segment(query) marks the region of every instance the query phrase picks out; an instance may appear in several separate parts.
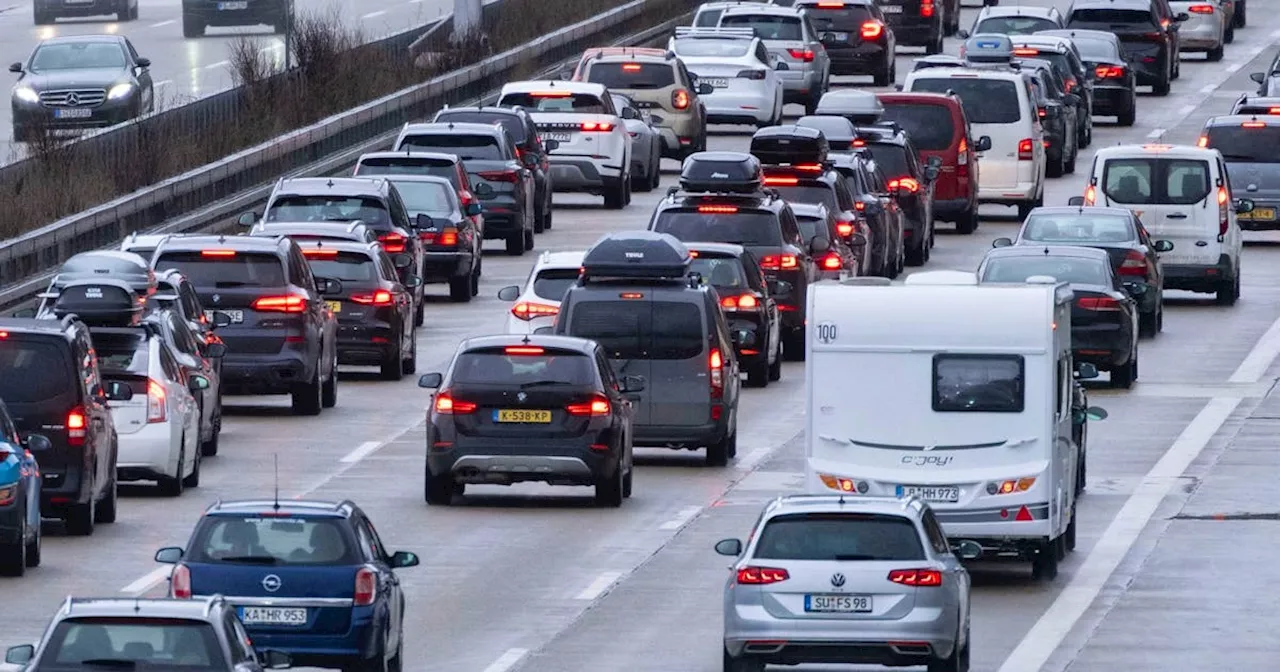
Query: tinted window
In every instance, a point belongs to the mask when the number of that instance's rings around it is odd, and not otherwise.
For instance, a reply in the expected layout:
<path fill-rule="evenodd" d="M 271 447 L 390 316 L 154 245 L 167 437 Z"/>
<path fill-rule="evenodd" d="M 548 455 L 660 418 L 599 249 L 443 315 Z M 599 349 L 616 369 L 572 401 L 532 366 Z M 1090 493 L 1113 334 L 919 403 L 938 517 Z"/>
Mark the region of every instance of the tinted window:
<path fill-rule="evenodd" d="M 699 13 L 694 25 L 700 27 L 715 27 L 723 11 L 718 9 L 714 9 Z"/>
<path fill-rule="evenodd" d="M 118 42 L 68 42 L 42 45 L 38 48 L 31 59 L 30 68 L 33 72 L 84 69 L 123 69 L 127 63 L 125 51 Z"/>
<path fill-rule="evenodd" d="M 1092 8 L 1076 10 L 1071 15 L 1070 23 L 1143 24 L 1155 24 L 1150 11 L 1127 9 Z"/>
<path fill-rule="evenodd" d="M 885 143 L 868 143 L 866 146 L 883 173 L 890 178 L 910 176 L 912 174 L 906 148 L 900 145 Z"/>
<path fill-rule="evenodd" d="M 383 158 L 363 160 L 358 166 L 356 172 L 357 176 L 376 175 L 396 175 L 400 174 L 433 176 L 447 178 L 457 187 L 458 171 L 455 164 L 443 161 L 427 163 L 419 160 Z"/>
<path fill-rule="evenodd" d="M 675 82 L 675 75 L 672 66 L 667 64 L 624 62 L 596 62 L 589 65 L 586 81 L 602 84 L 611 89 L 629 89 L 633 90 L 660 89 L 672 86 Z"/>
<path fill-rule="evenodd" d="M 487 135 L 469 135 L 449 133 L 448 134 L 414 135 L 405 137 L 398 148 L 424 151 L 446 153 L 458 155 L 464 162 L 468 160 L 504 160 L 501 147 L 496 137 Z"/>
<path fill-rule="evenodd" d="M 498 103 L 500 106 L 523 107 L 536 111 L 551 112 L 566 112 L 588 114 L 602 114 L 606 112 L 605 106 L 599 97 L 591 94 L 553 95 L 543 95 L 535 93 L 510 93 L 503 96 Z"/>
<path fill-rule="evenodd" d="M 1255 128 L 1213 126 L 1208 129 L 1208 147 L 1218 149 L 1227 161 L 1240 161 L 1260 163 L 1280 163 L 1280 154 L 1274 150 L 1280 146 L 1280 126 L 1270 126 Z"/>
<path fill-rule="evenodd" d="M 436 122 L 477 123 L 491 125 L 497 123 L 502 125 L 511 135 L 515 143 L 522 143 L 526 140 L 525 133 L 525 126 L 520 117 L 509 114 L 497 114 L 472 111 L 444 111 L 437 116 Z"/>
<path fill-rule="evenodd" d="M 687 39 L 677 39 L 674 44 L 676 54 L 683 57 L 717 57 L 736 58 L 746 55 L 751 45 L 749 40 Z M 710 17 L 710 13 L 704 13 L 700 18 Z M 710 25 L 714 26 L 714 20 Z"/>
<path fill-rule="evenodd" d="M 1110 200 L 1124 204 L 1146 204 L 1156 202 L 1153 198 L 1153 184 L 1157 161 L 1151 159 L 1136 158 L 1108 160 L 1105 164 L 1103 179 L 1103 192 Z"/>
<path fill-rule="evenodd" d="M 727 289 L 746 290 L 750 288 L 743 271 L 741 262 L 737 258 L 729 257 L 711 257 L 700 255 L 693 260 L 690 268 L 691 272 L 700 274 L 705 283 L 710 284 L 718 289 Z"/>
<path fill-rule="evenodd" d="M 888 103 L 884 105 L 884 120 L 897 122 L 907 133 L 917 148 L 924 150 L 937 151 L 946 149 L 951 146 L 955 133 L 951 110 L 942 105 L 923 103 Z"/>
<path fill-rule="evenodd" d="M 1136 240 L 1136 233 L 1133 228 L 1130 218 L 1121 216 L 1077 214 L 1072 213 L 1060 215 L 1033 215 L 1027 219 L 1021 236 L 1022 240 L 1051 243 L 1076 244 L 1098 242 L 1123 242 Z"/>
<path fill-rule="evenodd" d="M 579 269 L 547 269 L 538 273 L 534 280 L 533 290 L 536 295 L 542 298 L 555 301 L 562 301 L 565 294 L 570 287 L 577 282 L 580 274 Z"/>
<path fill-rule="evenodd" d="M 203 256 L 201 252 L 172 252 L 162 254 L 155 264 L 157 272 L 177 268 L 197 287 L 221 287 L 225 288 L 247 286 L 279 287 L 286 284 L 283 265 L 280 259 L 273 254 L 237 252 L 234 256 Z"/>
<path fill-rule="evenodd" d="M 352 565 L 360 562 L 361 556 L 350 538 L 344 521 L 336 518 L 271 517 L 247 514 L 206 516 L 199 525 L 187 555 L 192 563 L 226 563 L 264 565 Z"/>
<path fill-rule="evenodd" d="M 828 221 L 824 218 L 815 218 L 798 215 L 797 219 L 802 235 L 805 240 L 810 240 L 816 236 L 822 236 L 832 240 L 832 233 Z"/>
<path fill-rule="evenodd" d="M 1119 55 L 1116 44 L 1107 40 L 1091 38 L 1092 37 L 1073 37 L 1073 41 L 1084 60 L 1106 60 L 1115 58 Z"/>
<path fill-rule="evenodd" d="M 781 196 L 784 200 L 790 202 L 823 205 L 832 210 L 839 210 L 835 190 L 829 186 L 824 184 L 822 185 L 804 185 L 773 187 Z"/>
<path fill-rule="evenodd" d="M 804 39 L 800 19 L 796 17 L 764 15 L 732 15 L 724 17 L 719 24 L 725 27 L 748 27 L 753 29 L 757 37 L 766 40 L 777 40 L 796 41 Z"/>
<path fill-rule="evenodd" d="M 453 384 L 481 384 L 513 387 L 536 382 L 552 382 L 579 385 L 592 385 L 597 380 L 591 356 L 571 351 L 547 351 L 542 355 L 508 355 L 501 349 L 494 349 L 464 353 L 457 358 L 450 377 Z"/>
<path fill-rule="evenodd" d="M 140 333 L 113 333 L 93 332 L 92 339 L 98 356 L 99 368 L 105 376 L 115 372 L 119 372 L 145 375 L 149 374 L 149 353 L 148 340 Z"/>
<path fill-rule="evenodd" d="M 697 306 L 689 303 L 628 301 L 591 301 L 574 304 L 570 335 L 596 340 L 604 349 L 610 359 L 688 359 L 702 354 L 705 334 L 701 313 Z"/>
<path fill-rule="evenodd" d="M 970 123 L 977 124 L 990 123 L 994 124 L 1015 123 L 1021 119 L 1021 111 L 1015 83 L 1007 80 L 998 79 L 955 77 L 957 78 L 921 78 L 913 80 L 909 91 L 941 93 L 951 90 L 958 95 Z"/>
<path fill-rule="evenodd" d="M 411 216 L 421 213 L 431 216 L 447 216 L 453 213 L 455 209 L 454 189 L 443 183 L 405 180 L 391 180 L 399 193 L 407 209 Z"/>
<path fill-rule="evenodd" d="M 857 32 L 865 21 L 876 20 L 868 7 L 852 5 L 841 9 L 827 9 L 812 5 L 803 7 L 814 28 L 821 33 L 831 31 Z"/>
<path fill-rule="evenodd" d="M 1048 62 L 1051 66 L 1056 77 L 1064 81 L 1068 78 L 1072 76 L 1071 62 L 1065 53 L 1052 52 L 1047 50 L 1041 50 L 1033 58 Z"/>
<path fill-rule="evenodd" d="M 372 283 L 380 279 L 374 259 L 365 254 L 349 252 L 342 252 L 333 257 L 325 257 L 308 255 L 307 259 L 314 275 L 320 277 L 346 281 Z"/>
<path fill-rule="evenodd" d="M 691 303 L 654 301 L 653 306 L 651 359 L 687 359 L 699 356 L 702 352 L 706 334 L 701 312 L 697 306 Z"/>
<path fill-rule="evenodd" d="M 321 196 L 302 196 L 283 196 L 273 201 L 265 216 L 266 221 L 298 222 L 313 221 L 361 221 L 372 226 L 390 226 L 390 214 L 380 199 L 367 197 Z"/>
<path fill-rule="evenodd" d="M 1164 203 L 1179 205 L 1189 205 L 1201 202 L 1210 192 L 1210 182 L 1209 165 L 1206 161 L 1169 159 L 1163 161 L 1166 173 Z"/>
<path fill-rule="evenodd" d="M 990 260 L 986 265 L 982 279 L 986 282 L 1000 282 L 1021 283 L 1033 276 L 1050 276 L 1059 281 L 1080 284 L 1110 286 L 1109 261 L 1076 257 L 1036 255 L 1035 256 L 1002 257 Z"/>
<path fill-rule="evenodd" d="M 74 379 L 65 348 L 49 339 L 26 337 L 11 333 L 8 338 L 0 339 L 0 397 L 9 404 L 27 403 L 45 401 L 58 397 L 71 389 Z"/>
<path fill-rule="evenodd" d="M 1013 35 L 1022 34 L 1030 34 L 1040 30 L 1057 29 L 1058 25 L 1052 21 L 1043 18 L 1024 16 L 1009 16 L 1005 17 L 995 17 L 984 20 L 973 29 L 973 34 L 984 33 L 996 33 Z"/>
<path fill-rule="evenodd" d="M 911 520 L 900 516 L 861 514 L 805 514 L 776 516 L 766 523 L 754 552 L 753 558 L 775 560 L 852 561 L 898 561 L 923 560 L 925 556 L 919 533 Z"/>
<path fill-rule="evenodd" d="M 723 242 L 752 246 L 780 246 L 782 242 L 780 235 L 780 226 L 776 215 L 766 212 L 743 212 L 723 214 L 701 213 L 691 210 L 671 210 L 661 211 L 652 227 L 653 231 L 671 234 L 682 241 Z M 789 198 L 788 194 L 782 193 L 783 199 Z"/>
<path fill-rule="evenodd" d="M 215 631 L 210 623 L 183 619 L 131 617 L 70 618 L 59 623 L 50 637 L 49 646 L 39 665 L 41 669 L 138 669 L 223 670 L 227 669 Z M 80 667 L 81 662 L 94 661 L 130 661 L 134 664 L 108 664 Z"/>
<path fill-rule="evenodd" d="M 933 358 L 933 410 L 937 412 L 1021 412 L 1024 407 L 1024 366 L 1022 357 L 1017 355 L 974 355 L 940 354 Z"/>

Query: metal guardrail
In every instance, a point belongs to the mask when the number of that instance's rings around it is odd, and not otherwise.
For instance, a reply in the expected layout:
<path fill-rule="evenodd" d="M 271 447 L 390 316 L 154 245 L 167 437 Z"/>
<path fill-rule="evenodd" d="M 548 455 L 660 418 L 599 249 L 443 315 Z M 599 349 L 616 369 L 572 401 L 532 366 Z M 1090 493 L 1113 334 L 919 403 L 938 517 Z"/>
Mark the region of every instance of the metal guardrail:
<path fill-rule="evenodd" d="M 0 243 L 0 310 L 7 310 L 26 303 L 45 287 L 54 270 L 76 253 L 115 246 L 132 232 L 159 233 L 209 232 L 234 220 L 239 214 L 264 201 L 280 176 L 324 175 L 354 164 L 360 154 L 388 146 L 405 122 L 420 120 L 446 105 L 472 104 L 494 94 L 503 84 L 550 72 L 585 49 L 603 44 L 640 45 L 669 35 L 672 29 L 686 20 L 698 0 L 689 0 L 686 12 L 657 26 L 647 25 L 646 9 L 658 0 L 637 0 L 459 70 L 387 96 L 131 194 Z"/>

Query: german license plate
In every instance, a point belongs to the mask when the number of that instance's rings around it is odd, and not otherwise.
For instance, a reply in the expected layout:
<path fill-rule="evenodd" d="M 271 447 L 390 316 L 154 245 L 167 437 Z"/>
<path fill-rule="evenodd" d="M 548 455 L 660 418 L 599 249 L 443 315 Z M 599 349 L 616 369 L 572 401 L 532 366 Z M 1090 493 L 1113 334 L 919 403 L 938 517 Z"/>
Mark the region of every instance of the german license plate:
<path fill-rule="evenodd" d="M 848 42 L 850 34 L 847 32 L 828 32 L 823 34 L 824 40 L 834 42 Z"/>
<path fill-rule="evenodd" d="M 1252 211 L 1247 213 L 1242 213 L 1238 215 L 1238 219 L 1249 221 L 1274 221 L 1276 218 L 1276 208 L 1256 208 Z"/>
<path fill-rule="evenodd" d="M 342 307 L 342 303 L 339 301 L 326 301 L 326 304 L 331 312 L 336 313 L 341 312 Z"/>
<path fill-rule="evenodd" d="M 728 85 L 728 80 L 725 78 L 707 78 L 709 79 L 701 80 L 709 84 L 714 88 L 726 88 Z"/>
<path fill-rule="evenodd" d="M 244 0 L 236 1 L 219 2 L 217 6 L 219 11 L 236 10 L 246 10 L 248 7 L 248 2 Z"/>
<path fill-rule="evenodd" d="M 493 416 L 495 422 L 504 423 L 533 423 L 546 424 L 551 422 L 551 411 L 545 410 L 505 409 L 494 410 Z"/>
<path fill-rule="evenodd" d="M 872 611 L 872 597 L 868 595 L 840 595 L 806 594 L 805 599 L 805 611 L 812 613 L 868 613 Z"/>
<path fill-rule="evenodd" d="M 897 497 L 917 496 L 929 502 L 957 502 L 959 498 L 959 486 L 924 486 L 898 485 L 897 490 Z"/>
<path fill-rule="evenodd" d="M 216 313 L 221 313 L 227 316 L 230 320 L 232 324 L 238 324 L 243 323 L 243 310 L 206 310 L 205 313 L 206 319 L 212 322 Z"/>
<path fill-rule="evenodd" d="M 544 139 L 555 140 L 559 142 L 568 142 L 570 139 L 570 134 L 566 132 L 549 132 L 544 134 Z"/>
<path fill-rule="evenodd" d="M 903 7 L 898 5 L 883 5 L 879 8 L 881 8 L 882 12 L 886 14 L 899 14 L 903 13 Z"/>
<path fill-rule="evenodd" d="M 303 608 L 251 607 L 242 607 L 241 612 L 241 620 L 246 625 L 268 625 L 305 626 L 307 622 L 307 610 Z"/>
<path fill-rule="evenodd" d="M 92 110 L 88 108 L 61 108 L 54 111 L 55 118 L 64 119 L 68 119 L 87 118 L 92 116 Z"/>

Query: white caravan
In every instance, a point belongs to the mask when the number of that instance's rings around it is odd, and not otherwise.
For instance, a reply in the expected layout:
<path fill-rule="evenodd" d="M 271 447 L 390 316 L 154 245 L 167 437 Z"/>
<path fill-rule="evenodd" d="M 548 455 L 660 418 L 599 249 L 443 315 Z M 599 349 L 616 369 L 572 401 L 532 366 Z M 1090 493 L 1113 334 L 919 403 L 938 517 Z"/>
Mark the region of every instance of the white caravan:
<path fill-rule="evenodd" d="M 808 293 L 806 484 L 810 492 L 843 492 L 873 496 L 919 496 L 930 503 L 952 544 L 969 539 L 983 546 L 982 558 L 1030 560 L 1035 578 L 1054 579 L 1058 563 L 1075 544 L 1075 486 L 1080 452 L 1072 438 L 1073 365 L 1070 342 L 1072 290 L 1051 278 L 1030 278 L 1027 284 L 979 284 L 971 272 L 937 271 L 914 274 L 897 286 L 882 278 L 859 278 L 812 284 Z"/>

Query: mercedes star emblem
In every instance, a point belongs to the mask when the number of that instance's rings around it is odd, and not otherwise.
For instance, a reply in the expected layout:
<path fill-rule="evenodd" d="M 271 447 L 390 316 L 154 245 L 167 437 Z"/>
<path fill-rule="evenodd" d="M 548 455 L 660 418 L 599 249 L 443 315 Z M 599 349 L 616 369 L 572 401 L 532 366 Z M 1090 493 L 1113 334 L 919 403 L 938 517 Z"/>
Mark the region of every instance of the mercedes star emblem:
<path fill-rule="evenodd" d="M 838 588 L 843 586 L 846 582 L 845 576 L 841 573 L 834 573 L 831 578 L 831 582 L 833 586 Z"/>
<path fill-rule="evenodd" d="M 523 402 L 527 400 L 527 395 L 524 391 L 517 393 L 516 397 L 519 402 Z"/>
<path fill-rule="evenodd" d="M 215 294 L 211 296 L 214 303 L 219 303 L 221 298 L 219 294 Z"/>
<path fill-rule="evenodd" d="M 78 95 L 73 92 L 68 94 L 67 95 L 65 101 L 68 106 L 78 106 L 80 102 Z"/>
<path fill-rule="evenodd" d="M 277 575 L 272 574 L 265 576 L 262 580 L 262 585 L 265 590 L 273 593 L 279 590 L 282 584 L 281 578 Z"/>

